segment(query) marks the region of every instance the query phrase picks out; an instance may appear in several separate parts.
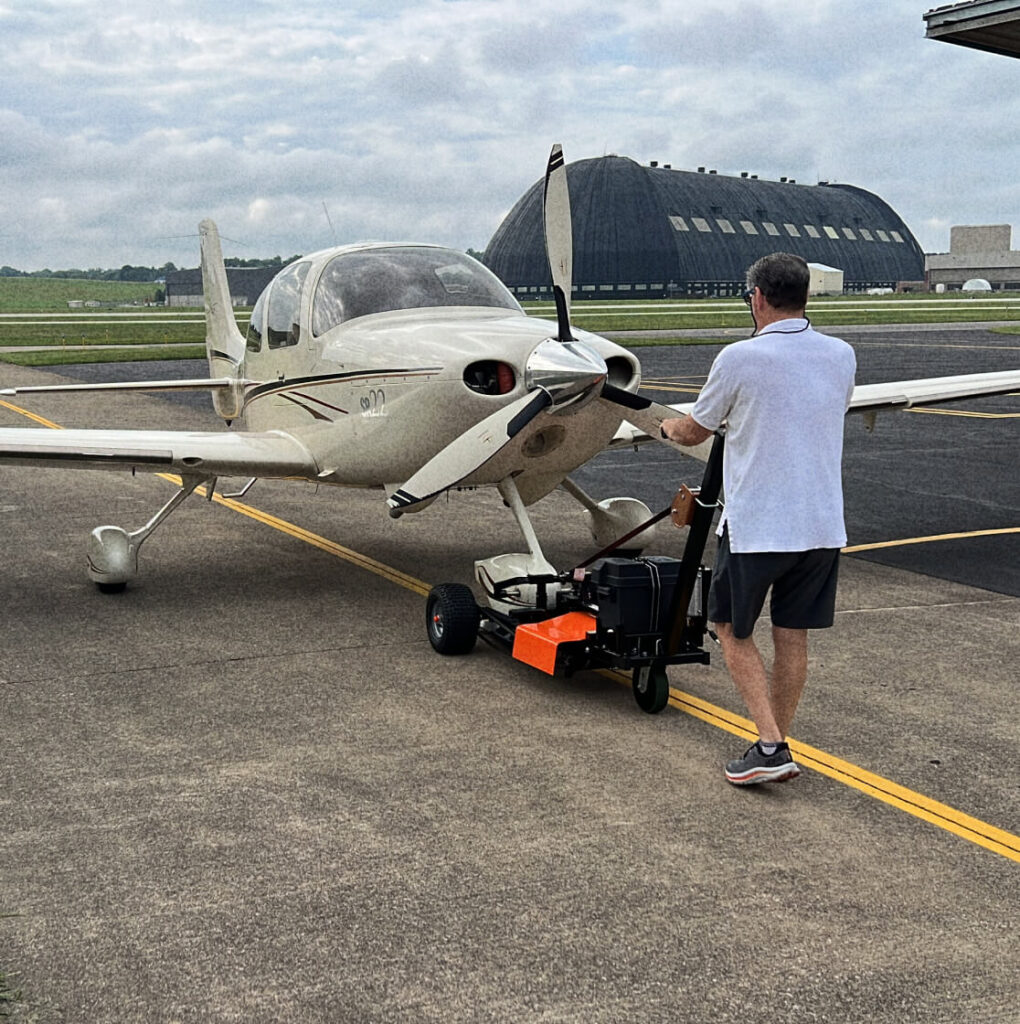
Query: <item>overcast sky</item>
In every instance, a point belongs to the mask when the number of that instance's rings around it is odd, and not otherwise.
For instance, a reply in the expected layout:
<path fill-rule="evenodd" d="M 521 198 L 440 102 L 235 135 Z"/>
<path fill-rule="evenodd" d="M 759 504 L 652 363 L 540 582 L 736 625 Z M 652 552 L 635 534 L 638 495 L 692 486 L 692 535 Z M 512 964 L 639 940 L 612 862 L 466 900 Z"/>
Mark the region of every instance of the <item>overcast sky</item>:
<path fill-rule="evenodd" d="M 25 269 L 197 263 L 197 221 L 208 215 L 218 221 L 228 256 L 286 256 L 341 242 L 369 239 L 411 239 L 482 249 L 515 200 L 542 174 L 551 143 L 562 142 L 568 161 L 611 153 L 692 170 L 701 164 L 726 173 L 850 182 L 881 195 L 905 219 L 926 251 L 946 251 L 950 224 L 1020 223 L 1020 61 L 924 39 L 925 0 L 630 0 L 557 0 L 332 0 L 103 2 L 87 0 L 0 0 L 0 263 Z"/>

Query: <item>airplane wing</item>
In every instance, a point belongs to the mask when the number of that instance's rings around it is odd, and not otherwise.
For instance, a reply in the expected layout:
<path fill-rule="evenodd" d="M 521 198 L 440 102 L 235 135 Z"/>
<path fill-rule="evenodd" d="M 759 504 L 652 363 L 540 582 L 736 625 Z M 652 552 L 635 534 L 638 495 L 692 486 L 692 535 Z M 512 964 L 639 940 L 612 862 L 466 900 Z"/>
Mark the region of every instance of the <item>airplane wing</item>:
<path fill-rule="evenodd" d="M 875 413 L 888 410 L 898 410 L 970 398 L 1001 395 L 1020 390 L 1020 369 L 983 373 L 880 383 L 855 386 L 848 413 Z M 621 425 L 608 445 L 609 449 L 641 444 L 654 440 L 645 431 L 625 421 Z M 691 413 L 694 402 L 668 406 L 679 415 Z M 687 449 L 689 454 L 701 457 L 699 447 Z"/>
<path fill-rule="evenodd" d="M 0 428 L 0 464 L 30 466 L 142 471 L 149 472 L 174 472 L 205 477 L 224 476 L 316 478 L 320 470 L 310 452 L 292 436 L 283 432 L 203 432 L 85 429 Z"/>
<path fill-rule="evenodd" d="M 855 386 L 849 410 L 852 414 L 930 405 L 954 400 L 1006 394 L 1020 389 L 1020 369 L 977 374 L 962 375 Z"/>

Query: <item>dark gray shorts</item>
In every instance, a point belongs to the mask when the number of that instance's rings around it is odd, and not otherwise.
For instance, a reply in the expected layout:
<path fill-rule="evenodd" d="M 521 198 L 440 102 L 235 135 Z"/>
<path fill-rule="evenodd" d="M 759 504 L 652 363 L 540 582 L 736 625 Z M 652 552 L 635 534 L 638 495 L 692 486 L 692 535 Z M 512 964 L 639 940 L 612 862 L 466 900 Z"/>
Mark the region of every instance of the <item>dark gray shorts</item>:
<path fill-rule="evenodd" d="M 732 553 L 729 548 L 728 533 L 724 530 L 717 552 L 708 602 L 708 620 L 714 623 L 731 623 L 735 638 L 741 639 L 750 636 L 763 607 L 766 595 L 771 587 L 770 613 L 773 626 L 792 629 L 813 629 L 829 627 L 833 624 L 838 571 L 839 548 L 798 552 Z"/>

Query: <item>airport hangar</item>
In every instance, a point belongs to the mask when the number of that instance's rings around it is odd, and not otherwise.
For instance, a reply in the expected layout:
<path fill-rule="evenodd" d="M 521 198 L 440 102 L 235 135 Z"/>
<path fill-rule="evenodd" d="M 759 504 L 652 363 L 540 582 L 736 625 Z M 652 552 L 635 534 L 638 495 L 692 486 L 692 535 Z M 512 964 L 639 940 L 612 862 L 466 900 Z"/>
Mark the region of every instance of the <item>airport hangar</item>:
<path fill-rule="evenodd" d="M 842 269 L 846 292 L 863 292 L 871 288 L 924 287 L 924 253 L 902 218 L 879 196 L 852 185 L 823 182 L 807 186 L 790 179 L 764 180 L 745 172 L 738 177 L 719 175 L 713 170 L 685 171 L 654 163 L 645 166 L 625 157 L 611 155 L 574 162 L 567 166 L 573 224 L 573 262 L 574 299 L 735 296 L 745 287 L 745 269 L 759 257 L 777 250 L 795 251 L 809 262 Z M 521 300 L 551 297 L 551 283 L 544 243 L 542 209 L 543 183 L 538 181 L 522 196 L 497 230 L 484 253 L 485 262 Z"/>

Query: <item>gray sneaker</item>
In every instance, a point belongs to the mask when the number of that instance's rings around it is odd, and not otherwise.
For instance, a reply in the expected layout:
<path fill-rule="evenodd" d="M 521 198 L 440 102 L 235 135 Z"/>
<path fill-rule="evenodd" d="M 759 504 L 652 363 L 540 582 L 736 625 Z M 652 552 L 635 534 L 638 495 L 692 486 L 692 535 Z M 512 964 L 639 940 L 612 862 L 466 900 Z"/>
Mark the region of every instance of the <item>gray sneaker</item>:
<path fill-rule="evenodd" d="M 727 780 L 734 785 L 750 785 L 767 782 L 782 782 L 794 778 L 800 774 L 800 769 L 793 760 L 787 742 L 779 743 L 774 753 L 769 756 L 763 753 L 757 741 L 745 753 L 742 758 L 728 762 L 725 771 Z"/>

